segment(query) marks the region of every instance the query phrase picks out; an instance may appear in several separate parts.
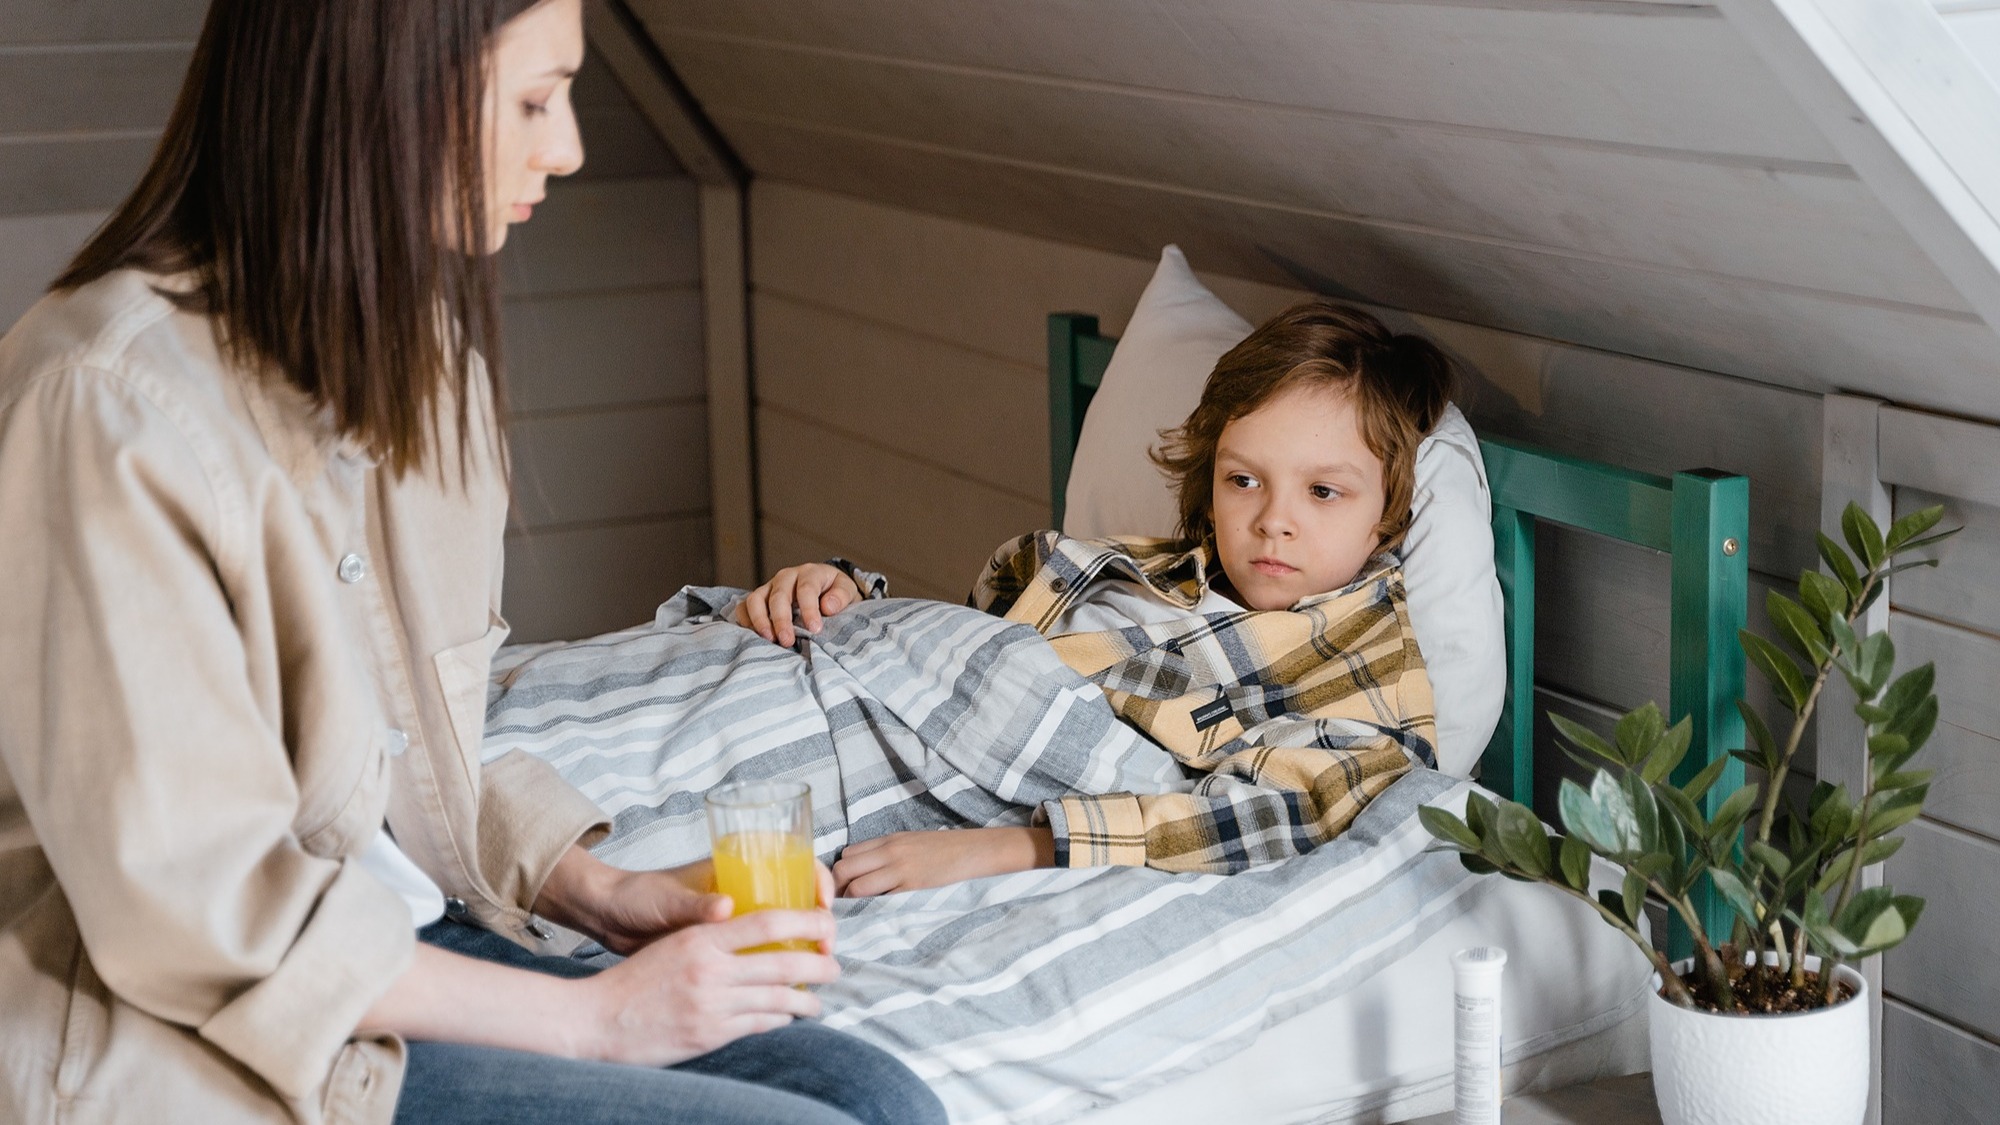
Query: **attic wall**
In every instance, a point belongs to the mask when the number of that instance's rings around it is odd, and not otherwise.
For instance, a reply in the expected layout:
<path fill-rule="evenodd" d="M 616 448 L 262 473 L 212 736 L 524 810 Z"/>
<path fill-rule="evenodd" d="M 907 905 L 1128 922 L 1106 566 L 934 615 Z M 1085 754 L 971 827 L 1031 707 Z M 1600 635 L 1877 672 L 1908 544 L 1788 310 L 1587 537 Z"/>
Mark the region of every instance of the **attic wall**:
<path fill-rule="evenodd" d="M 641 621 L 682 583 L 706 581 L 712 570 L 695 189 L 594 58 L 577 83 L 578 107 L 589 159 L 580 178 L 555 184 L 536 221 L 517 229 L 503 260 L 516 460 L 515 531 L 509 538 L 506 607 L 519 641 L 584 635 Z M 199 0 L 0 0 L 0 332 L 27 309 L 143 171 L 179 87 L 207 4 Z"/>

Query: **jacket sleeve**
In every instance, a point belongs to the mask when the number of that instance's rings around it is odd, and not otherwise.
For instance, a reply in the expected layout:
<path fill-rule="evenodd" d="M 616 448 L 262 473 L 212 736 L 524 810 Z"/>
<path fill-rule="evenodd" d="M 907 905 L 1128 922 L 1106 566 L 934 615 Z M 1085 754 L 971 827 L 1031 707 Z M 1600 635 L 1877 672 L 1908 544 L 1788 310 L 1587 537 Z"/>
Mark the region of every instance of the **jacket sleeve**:
<path fill-rule="evenodd" d="M 1190 793 L 1073 795 L 1046 802 L 1039 811 L 1055 835 L 1056 867 L 1115 865 L 1148 866 L 1170 871 L 1226 874 L 1307 852 L 1344 831 L 1365 804 L 1410 768 L 1409 758 L 1395 738 L 1384 734 L 1343 748 L 1249 745 L 1227 756 Z"/>
<path fill-rule="evenodd" d="M 217 438 L 182 425 L 123 376 L 73 369 L 42 376 L 0 409 L 0 572 L 9 575 L 0 610 L 0 761 L 75 918 L 93 966 L 115 996 L 154 1017 L 190 1028 L 291 1098 L 315 1090 L 364 1013 L 411 961 L 414 936 L 408 907 L 354 863 L 308 854 L 295 833 L 301 798 L 282 727 L 259 707 L 251 682 L 272 670 L 254 667 L 237 622 L 261 607 L 235 604 L 220 577 L 249 544 L 248 499 L 220 468 Z"/>

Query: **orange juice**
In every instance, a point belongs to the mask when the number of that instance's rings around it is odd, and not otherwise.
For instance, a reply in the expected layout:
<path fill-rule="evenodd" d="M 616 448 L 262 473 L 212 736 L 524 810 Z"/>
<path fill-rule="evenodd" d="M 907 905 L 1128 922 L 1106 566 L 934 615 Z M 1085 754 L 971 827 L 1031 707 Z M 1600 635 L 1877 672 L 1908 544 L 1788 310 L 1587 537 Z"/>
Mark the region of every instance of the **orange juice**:
<path fill-rule="evenodd" d="M 735 915 L 766 909 L 813 909 L 817 904 L 816 874 L 810 841 L 797 834 L 773 831 L 746 831 L 727 834 L 714 841 L 713 861 L 717 890 L 733 899 Z M 811 941 L 793 940 L 745 948 L 743 954 L 783 950 L 811 951 L 817 947 Z"/>

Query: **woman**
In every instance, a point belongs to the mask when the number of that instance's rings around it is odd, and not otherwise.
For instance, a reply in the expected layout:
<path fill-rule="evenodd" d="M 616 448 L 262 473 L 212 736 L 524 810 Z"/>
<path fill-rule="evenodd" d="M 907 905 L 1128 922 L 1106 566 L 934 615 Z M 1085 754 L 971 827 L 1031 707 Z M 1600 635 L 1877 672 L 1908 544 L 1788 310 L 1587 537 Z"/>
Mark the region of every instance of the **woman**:
<path fill-rule="evenodd" d="M 833 924 L 825 910 L 729 916 L 704 867 L 646 874 L 611 870 L 583 849 L 606 830 L 598 809 L 523 754 L 478 765 L 487 665 L 506 630 L 497 613 L 506 481 L 498 426 L 497 321 L 491 254 L 542 197 L 547 179 L 582 163 L 568 87 L 584 51 L 579 0 L 215 0 L 174 115 L 143 183 L 0 346 L 0 556 L 16 579 L 0 600 L 0 997 L 0 1119 L 25 1122 L 928 1121 L 943 1118 L 934 1096 L 884 1053 L 807 1023 L 818 1001 L 790 984 L 831 980 Z M 591 935 L 630 958 L 598 974 L 527 951 L 552 935 L 542 917 Z M 818 942 L 820 952 L 737 956 L 735 950 L 786 938 Z"/>

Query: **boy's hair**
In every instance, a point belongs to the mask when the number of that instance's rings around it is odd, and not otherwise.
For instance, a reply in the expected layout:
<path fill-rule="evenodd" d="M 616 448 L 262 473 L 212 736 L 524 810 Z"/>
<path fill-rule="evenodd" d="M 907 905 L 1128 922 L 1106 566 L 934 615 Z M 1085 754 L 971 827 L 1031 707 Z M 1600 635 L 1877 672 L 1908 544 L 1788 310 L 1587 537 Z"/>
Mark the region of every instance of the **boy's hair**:
<path fill-rule="evenodd" d="M 1299 304 L 1261 325 L 1220 359 L 1206 382 L 1199 404 L 1181 426 L 1160 432 L 1163 442 L 1150 456 L 1173 480 L 1179 500 L 1179 532 L 1196 544 L 1213 538 L 1212 500 L 1214 467 L 1221 433 L 1228 423 L 1252 413 L 1282 392 L 1299 386 L 1336 388 L 1352 397 L 1364 443 L 1383 465 L 1386 506 L 1377 530 L 1383 551 L 1399 546 L 1411 523 L 1417 449 L 1447 407 L 1453 384 L 1453 364 L 1439 348 L 1419 336 L 1394 333 L 1373 316 L 1357 309 L 1318 300 Z"/>

